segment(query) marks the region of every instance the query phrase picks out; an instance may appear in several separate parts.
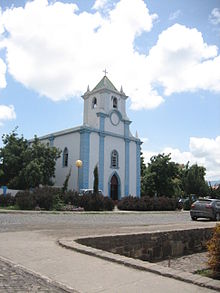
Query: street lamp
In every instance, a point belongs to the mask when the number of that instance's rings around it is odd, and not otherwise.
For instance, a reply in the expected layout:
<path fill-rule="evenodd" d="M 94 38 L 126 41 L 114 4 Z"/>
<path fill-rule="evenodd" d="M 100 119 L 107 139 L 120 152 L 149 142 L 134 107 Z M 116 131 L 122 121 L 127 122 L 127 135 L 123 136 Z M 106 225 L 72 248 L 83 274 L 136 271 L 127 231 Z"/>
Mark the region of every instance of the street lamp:
<path fill-rule="evenodd" d="M 79 168 L 81 168 L 83 164 L 81 160 L 77 160 L 76 163 L 75 162 L 78 171 L 77 172 L 77 190 L 79 193 Z"/>

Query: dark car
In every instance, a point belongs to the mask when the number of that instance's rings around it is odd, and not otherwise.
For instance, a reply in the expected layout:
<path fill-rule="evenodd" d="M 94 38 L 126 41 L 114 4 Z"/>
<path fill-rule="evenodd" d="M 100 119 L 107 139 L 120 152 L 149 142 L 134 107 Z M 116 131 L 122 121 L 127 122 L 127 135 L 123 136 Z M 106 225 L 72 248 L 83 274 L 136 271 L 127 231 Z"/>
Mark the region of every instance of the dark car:
<path fill-rule="evenodd" d="M 209 199 L 205 198 L 203 199 L 199 199 L 192 204 L 191 207 L 190 213 L 192 220 L 196 220 L 199 218 L 207 218 L 211 220 L 215 220 L 220 221 L 220 200 L 216 199 Z"/>

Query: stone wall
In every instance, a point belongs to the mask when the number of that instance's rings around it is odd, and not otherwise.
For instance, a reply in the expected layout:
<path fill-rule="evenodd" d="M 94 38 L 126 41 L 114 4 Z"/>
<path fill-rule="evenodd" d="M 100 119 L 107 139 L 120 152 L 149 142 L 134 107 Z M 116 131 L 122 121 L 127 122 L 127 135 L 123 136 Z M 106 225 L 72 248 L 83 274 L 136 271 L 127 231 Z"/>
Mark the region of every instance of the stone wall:
<path fill-rule="evenodd" d="M 77 242 L 84 245 L 118 254 L 124 255 L 130 257 L 153 262 L 163 260 L 170 257 L 176 257 L 189 254 L 195 253 L 206 250 L 206 243 L 211 237 L 213 232 L 213 228 L 201 228 L 199 229 L 182 230 L 174 231 L 162 232 L 138 234 L 120 235 L 109 236 L 105 236 L 90 238 L 82 238 L 77 240 Z"/>

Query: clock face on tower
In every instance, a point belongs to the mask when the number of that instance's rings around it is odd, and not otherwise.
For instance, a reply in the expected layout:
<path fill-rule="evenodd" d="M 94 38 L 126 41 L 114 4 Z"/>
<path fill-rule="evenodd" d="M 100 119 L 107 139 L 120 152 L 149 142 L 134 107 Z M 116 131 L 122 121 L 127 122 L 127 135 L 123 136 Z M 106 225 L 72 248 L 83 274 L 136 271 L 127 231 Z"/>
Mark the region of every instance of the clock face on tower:
<path fill-rule="evenodd" d="M 116 126 L 119 124 L 120 120 L 120 118 L 117 112 L 115 112 L 115 111 L 111 113 L 110 116 L 110 120 L 113 125 Z"/>

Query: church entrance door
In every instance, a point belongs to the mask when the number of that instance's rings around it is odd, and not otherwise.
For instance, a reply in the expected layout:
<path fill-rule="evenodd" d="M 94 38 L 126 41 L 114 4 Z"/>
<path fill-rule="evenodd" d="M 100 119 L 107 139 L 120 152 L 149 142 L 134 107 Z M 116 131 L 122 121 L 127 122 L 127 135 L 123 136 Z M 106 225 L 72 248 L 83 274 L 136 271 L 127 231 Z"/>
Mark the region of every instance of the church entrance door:
<path fill-rule="evenodd" d="M 110 195 L 113 201 L 114 200 L 118 200 L 118 180 L 116 176 L 117 175 L 113 175 L 111 179 L 110 186 L 111 187 L 110 191 Z"/>

